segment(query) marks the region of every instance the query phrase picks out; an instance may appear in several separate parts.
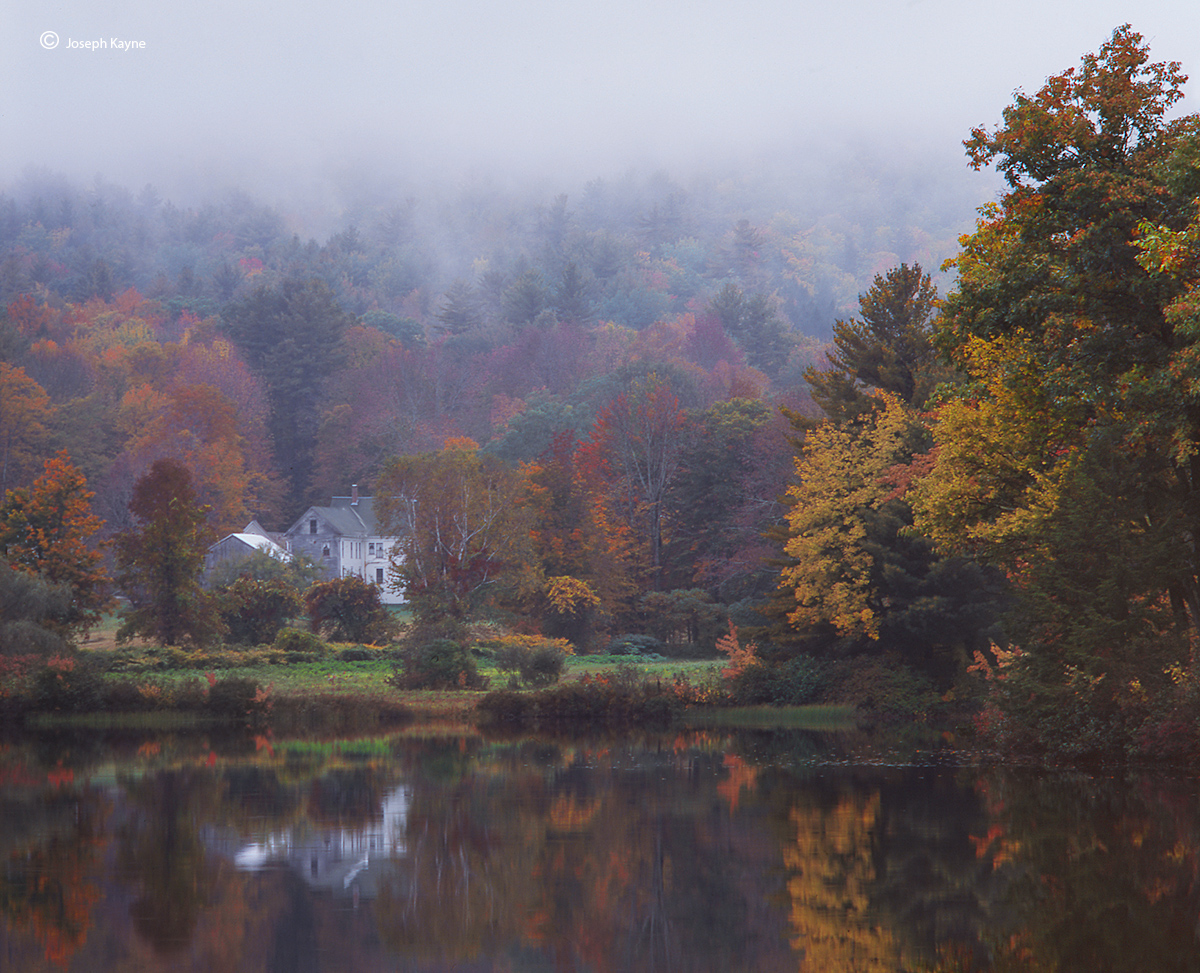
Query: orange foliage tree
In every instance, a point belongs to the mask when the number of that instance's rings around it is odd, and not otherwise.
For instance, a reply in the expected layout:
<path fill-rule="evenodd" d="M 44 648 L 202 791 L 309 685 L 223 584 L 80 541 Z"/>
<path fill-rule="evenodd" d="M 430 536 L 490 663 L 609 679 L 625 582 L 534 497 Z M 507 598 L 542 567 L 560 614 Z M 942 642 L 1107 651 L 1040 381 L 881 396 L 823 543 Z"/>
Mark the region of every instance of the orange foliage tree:
<path fill-rule="evenodd" d="M 653 372 L 618 396 L 597 418 L 589 439 L 579 448 L 579 470 L 589 485 L 595 520 L 605 530 L 612 533 L 612 547 L 627 535 L 637 536 L 643 562 L 640 569 L 647 587 L 657 587 L 661 576 L 664 535 L 671 518 L 666 508 L 667 493 L 681 468 L 687 441 L 688 423 L 677 396 L 668 383 Z"/>
<path fill-rule="evenodd" d="M 102 565 L 102 553 L 87 540 L 102 527 L 102 521 L 92 513 L 90 502 L 93 496 L 82 473 L 76 468 L 65 450 L 44 462 L 44 474 L 29 488 L 9 491 L 0 513 L 0 550 L 11 567 L 69 586 L 73 597 L 66 623 L 68 629 L 87 629 L 99 622 L 101 615 L 111 605 L 107 573 Z"/>
<path fill-rule="evenodd" d="M 28 482 L 25 478 L 32 474 L 48 440 L 47 424 L 52 414 L 52 406 L 44 389 L 22 369 L 0 361 L 0 493 L 5 492 L 13 483 Z"/>

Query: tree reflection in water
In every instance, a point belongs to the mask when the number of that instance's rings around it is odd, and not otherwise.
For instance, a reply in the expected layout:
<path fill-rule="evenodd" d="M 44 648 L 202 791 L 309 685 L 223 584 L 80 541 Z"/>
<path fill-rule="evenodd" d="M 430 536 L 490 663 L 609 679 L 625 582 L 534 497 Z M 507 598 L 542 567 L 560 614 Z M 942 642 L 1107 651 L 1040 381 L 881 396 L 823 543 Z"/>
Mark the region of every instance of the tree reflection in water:
<path fill-rule="evenodd" d="M 1195 780 L 1151 775 L 1106 778 L 1050 772 L 833 765 L 800 738 L 690 735 L 634 742 L 485 741 L 478 738 L 275 745 L 257 753 L 162 743 L 123 756 L 114 780 L 109 753 L 69 759 L 17 743 L 0 750 L 0 956 L 8 970 L 62 969 L 411 970 L 777 971 L 1200 971 L 1195 917 L 1200 913 L 1200 802 Z"/>

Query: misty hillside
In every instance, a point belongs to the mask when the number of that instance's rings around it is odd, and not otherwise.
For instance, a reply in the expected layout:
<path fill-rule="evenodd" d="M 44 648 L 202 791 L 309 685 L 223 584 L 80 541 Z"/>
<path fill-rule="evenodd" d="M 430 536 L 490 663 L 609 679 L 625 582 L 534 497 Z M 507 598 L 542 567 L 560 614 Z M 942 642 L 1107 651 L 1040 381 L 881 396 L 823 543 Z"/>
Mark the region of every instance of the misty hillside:
<path fill-rule="evenodd" d="M 220 529 L 238 528 L 252 515 L 281 527 L 307 503 L 371 481 L 389 456 L 438 449 L 449 437 L 467 436 L 511 462 L 531 460 L 562 430 L 582 435 L 601 408 L 640 374 L 666 374 L 685 408 L 704 409 L 732 397 L 805 406 L 801 371 L 822 358 L 822 341 L 877 275 L 905 261 L 935 272 L 973 221 L 977 184 L 849 155 L 821 175 L 788 181 L 788 168 L 762 169 L 754 182 L 733 175 L 678 182 L 665 173 L 597 178 L 570 192 L 546 192 L 480 179 L 454 187 L 394 193 L 358 188 L 336 204 L 276 207 L 234 191 L 195 205 L 178 206 L 148 185 L 137 190 L 97 180 L 86 188 L 48 171 L 28 171 L 0 194 L 0 342 L 11 396 L 19 385 L 33 411 L 17 428 L 9 409 L 4 488 L 28 482 L 49 449 L 66 448 L 86 472 L 111 530 L 122 526 L 130 486 L 156 456 L 185 454 L 197 468 Z M 327 227 L 318 240 L 307 228 Z"/>

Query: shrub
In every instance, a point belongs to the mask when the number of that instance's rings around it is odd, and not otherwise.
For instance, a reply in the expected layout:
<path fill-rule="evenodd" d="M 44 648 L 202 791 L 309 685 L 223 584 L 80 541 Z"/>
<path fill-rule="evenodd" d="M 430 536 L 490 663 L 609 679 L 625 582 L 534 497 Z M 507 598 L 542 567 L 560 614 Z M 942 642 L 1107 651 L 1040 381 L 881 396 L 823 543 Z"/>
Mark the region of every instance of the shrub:
<path fill-rule="evenodd" d="M 483 723 L 507 725 L 523 725 L 527 720 L 534 705 L 534 700 L 531 695 L 510 690 L 498 690 L 487 693 L 476 705 L 476 713 Z"/>
<path fill-rule="evenodd" d="M 558 682 L 566 669 L 566 653 L 553 645 L 543 645 L 528 651 L 523 658 L 519 671 L 522 682 L 533 687 L 546 687 Z"/>
<path fill-rule="evenodd" d="M 475 710 L 478 719 L 485 725 L 601 727 L 608 726 L 643 726 L 664 727 L 669 725 L 678 710 L 678 702 L 671 691 L 659 692 L 643 682 L 632 688 L 617 685 L 607 678 L 589 679 L 531 693 L 521 693 L 505 690 L 488 693 L 477 704 Z"/>
<path fill-rule="evenodd" d="M 942 702 L 929 678 L 905 666 L 893 657 L 860 656 L 837 664 L 831 668 L 825 693 L 826 701 L 852 704 L 865 714 L 886 722 L 913 719 L 923 720 L 942 707 Z"/>
<path fill-rule="evenodd" d="M 305 594 L 305 603 L 313 633 L 325 633 L 330 640 L 363 643 L 386 642 L 394 635 L 396 625 L 395 620 L 382 604 L 377 587 L 353 576 L 347 576 L 312 586 Z"/>
<path fill-rule="evenodd" d="M 0 655 L 0 700 L 16 697 L 27 697 L 33 680 L 44 664 L 44 658 L 36 654 L 30 653 L 22 655 Z"/>
<path fill-rule="evenodd" d="M 488 681 L 479 674 L 474 659 L 463 643 L 447 638 L 411 638 L 402 650 L 400 660 L 386 680 L 387 684 L 402 690 L 421 689 L 485 689 Z"/>
<path fill-rule="evenodd" d="M 85 660 L 72 655 L 58 655 L 50 658 L 43 669 L 35 675 L 33 683 L 33 704 L 35 709 L 40 711 L 80 713 L 99 710 L 103 702 L 104 684 L 99 672 Z"/>
<path fill-rule="evenodd" d="M 272 708 L 270 720 L 272 731 L 280 735 L 318 735 L 343 736 L 377 732 L 409 723 L 413 718 L 412 712 L 398 700 L 382 696 L 332 693 L 317 693 L 300 696 L 282 696 Z"/>
<path fill-rule="evenodd" d="M 168 697 L 162 686 L 151 682 L 125 679 L 108 683 L 105 687 L 103 708 L 110 712 L 139 712 L 163 708 L 167 703 Z"/>
<path fill-rule="evenodd" d="M 687 706 L 695 705 L 710 706 L 726 705 L 731 703 L 726 682 L 721 676 L 716 666 L 712 666 L 702 673 L 698 674 L 695 683 L 687 672 L 675 672 L 671 682 L 671 691 L 680 704 Z"/>
<path fill-rule="evenodd" d="M 359 646 L 340 650 L 335 656 L 339 661 L 348 662 L 352 662 L 371 661 L 380 657 L 380 651 Z"/>
<path fill-rule="evenodd" d="M 258 580 L 248 576 L 240 576 L 218 594 L 221 617 L 228 630 L 227 637 L 229 641 L 238 644 L 258 645 L 271 643 L 289 619 L 301 614 L 303 605 L 299 596 L 291 585 L 282 579 Z"/>
<path fill-rule="evenodd" d="M 38 654 L 44 656 L 66 652 L 68 647 L 64 632 L 71 614 L 72 594 L 70 586 L 65 584 L 53 584 L 45 579 L 13 568 L 4 560 L 0 560 L 0 655 Z"/>
<path fill-rule="evenodd" d="M 502 672 L 514 673 L 519 682 L 531 687 L 542 688 L 556 683 L 565 671 L 567 657 L 572 654 L 570 643 L 565 639 L 549 639 L 538 636 L 513 635 L 486 641 L 481 647 L 490 652 Z"/>
<path fill-rule="evenodd" d="M 329 651 L 329 645 L 318 636 L 312 633 L 293 628 L 282 628 L 277 633 L 272 644 L 273 649 L 289 653 L 297 653 L 314 654 L 318 657 L 325 657 Z"/>
<path fill-rule="evenodd" d="M 510 673 L 518 673 L 523 659 L 526 653 L 526 648 L 522 645 L 512 641 L 508 641 L 493 648 L 489 643 L 483 646 L 484 651 L 491 656 L 500 671 Z"/>
<path fill-rule="evenodd" d="M 175 685 L 172 696 L 172 700 L 174 707 L 182 711 L 199 712 L 207 706 L 207 684 L 199 678 L 194 677 L 179 682 Z"/>
<path fill-rule="evenodd" d="M 756 660 L 728 680 L 729 700 L 736 705 L 805 705 L 816 701 L 825 682 L 825 667 L 811 656 L 801 655 L 778 665 L 766 664 Z"/>
<path fill-rule="evenodd" d="M 259 685 L 256 679 L 237 677 L 226 677 L 212 682 L 208 694 L 207 708 L 213 713 L 224 717 L 243 718 L 251 716 L 265 708 Z"/>
<path fill-rule="evenodd" d="M 778 685 L 776 702 L 780 705 L 804 705 L 817 701 L 826 682 L 826 666 L 812 656 L 806 655 L 798 655 L 777 668 Z"/>

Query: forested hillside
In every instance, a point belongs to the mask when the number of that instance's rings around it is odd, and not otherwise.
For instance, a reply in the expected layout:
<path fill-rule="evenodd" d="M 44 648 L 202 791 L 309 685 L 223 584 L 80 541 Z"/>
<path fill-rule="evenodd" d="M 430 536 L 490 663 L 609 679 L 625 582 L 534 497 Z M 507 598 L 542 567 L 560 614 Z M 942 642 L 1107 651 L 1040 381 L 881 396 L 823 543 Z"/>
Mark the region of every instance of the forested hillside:
<path fill-rule="evenodd" d="M 1179 64 L 1152 62 L 1143 38 L 1127 26 L 1031 96 L 1019 92 L 996 128 L 976 128 L 965 141 L 969 166 L 1003 175 L 1007 189 L 971 218 L 930 179 L 845 158 L 837 176 L 781 190 L 775 178 L 674 181 L 666 174 L 592 181 L 575 193 L 542 194 L 480 182 L 423 194 L 366 192 L 320 219 L 338 227 L 321 242 L 301 234 L 303 218 L 238 195 L 188 207 L 101 183 L 85 189 L 33 172 L 1 196 L 0 467 L 9 561 L 57 490 L 77 501 L 88 484 L 101 536 L 122 536 L 126 578 L 149 482 L 177 483 L 208 515 L 185 529 L 197 538 L 236 530 L 252 517 L 275 529 L 352 484 L 376 496 L 384 527 L 405 540 L 394 570 L 433 645 L 485 610 L 589 648 L 621 632 L 710 647 L 726 629 L 731 677 L 760 680 L 745 698 L 803 684 L 811 694 L 812 661 L 874 660 L 839 672 L 867 700 L 905 697 L 910 711 L 974 695 L 996 740 L 1091 753 L 1158 745 L 1177 726 L 1194 747 L 1200 593 L 1196 552 L 1200 409 L 1196 408 L 1198 117 L 1176 112 L 1185 79 Z M 935 277 L 945 257 L 956 277 L 941 295 Z M 65 627 L 84 625 L 100 608 L 93 599 Z M 750 624 L 754 647 L 735 628 Z"/>
<path fill-rule="evenodd" d="M 593 180 L 574 194 L 541 195 L 487 184 L 349 204 L 314 221 L 341 227 L 321 241 L 304 235 L 305 220 L 236 193 L 181 209 L 147 186 L 137 191 L 103 182 L 81 188 L 47 172 L 30 172 L 0 195 L 0 326 L 6 393 L 2 490 L 29 483 L 47 452 L 66 447 L 87 477 L 110 529 L 120 529 L 133 481 L 160 455 L 183 457 L 201 482 L 218 531 L 238 528 L 252 515 L 280 529 L 307 504 L 373 481 L 388 457 L 440 448 L 448 437 L 467 436 L 512 462 L 537 457 L 558 431 L 587 432 L 597 415 L 640 374 L 661 372 L 685 409 L 702 410 L 732 398 L 803 404 L 801 371 L 820 356 L 820 340 L 875 274 L 902 260 L 940 263 L 970 220 L 970 208 L 920 195 L 925 177 L 881 171 L 862 159 L 835 194 L 826 180 L 780 190 L 780 183 L 709 179 L 683 187 L 664 174 Z M 893 177 L 899 180 L 886 201 L 869 192 Z"/>

